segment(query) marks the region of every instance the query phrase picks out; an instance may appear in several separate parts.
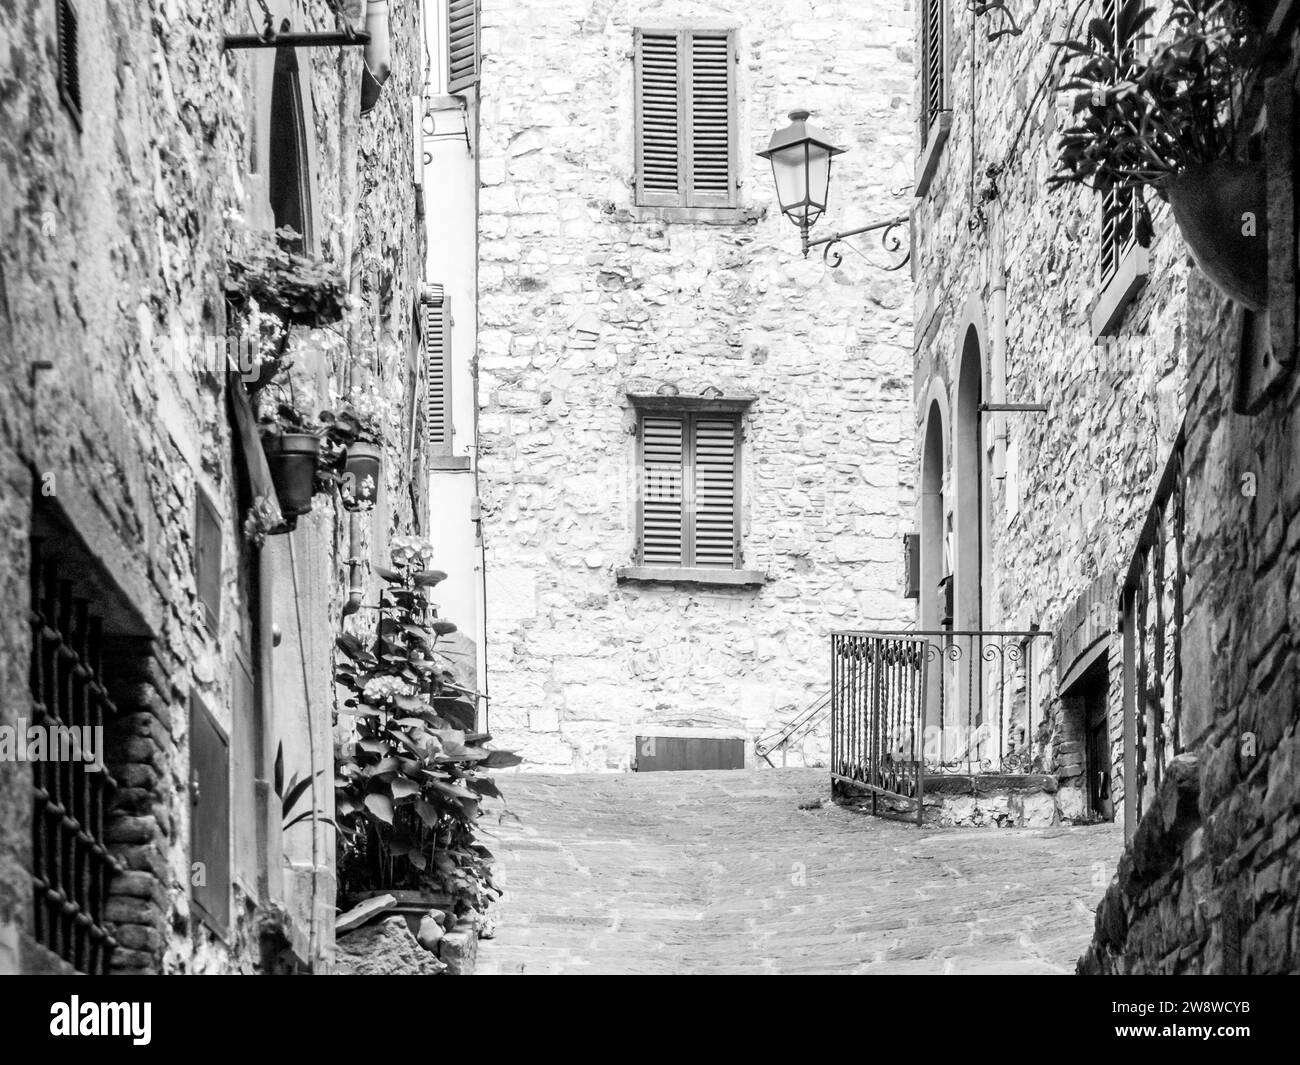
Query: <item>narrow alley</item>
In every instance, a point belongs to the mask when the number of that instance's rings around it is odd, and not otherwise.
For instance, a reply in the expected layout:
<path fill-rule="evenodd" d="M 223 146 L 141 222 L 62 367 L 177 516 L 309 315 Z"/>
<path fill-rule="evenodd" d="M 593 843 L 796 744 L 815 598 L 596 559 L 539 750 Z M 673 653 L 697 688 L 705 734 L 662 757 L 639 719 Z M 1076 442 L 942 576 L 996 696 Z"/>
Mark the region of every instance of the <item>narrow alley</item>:
<path fill-rule="evenodd" d="M 1123 843 L 1119 825 L 1015 830 L 924 830 L 867 816 L 829 803 L 825 770 L 793 769 L 573 776 L 513 775 L 501 781 L 511 813 L 488 830 L 504 894 L 496 937 L 480 944 L 479 974 L 965 973 L 1070 974 L 1092 935 L 1094 913 Z"/>

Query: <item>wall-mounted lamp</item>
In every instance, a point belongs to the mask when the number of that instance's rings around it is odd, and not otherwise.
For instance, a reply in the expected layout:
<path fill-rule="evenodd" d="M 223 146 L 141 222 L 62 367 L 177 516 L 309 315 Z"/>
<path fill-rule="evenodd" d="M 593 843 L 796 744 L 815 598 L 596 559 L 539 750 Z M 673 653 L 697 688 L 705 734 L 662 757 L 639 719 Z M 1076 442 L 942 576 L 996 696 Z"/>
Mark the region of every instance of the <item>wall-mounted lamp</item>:
<path fill-rule="evenodd" d="M 805 259 L 813 247 L 824 246 L 823 259 L 833 269 L 841 264 L 842 256 L 833 246 L 846 238 L 880 230 L 882 246 L 891 253 L 901 250 L 904 242 L 897 232 L 910 221 L 906 214 L 810 241 L 809 232 L 824 213 L 828 201 L 831 160 L 846 150 L 832 144 L 820 130 L 808 123 L 810 112 L 797 108 L 789 113 L 790 125 L 773 133 L 768 149 L 757 154 L 771 163 L 778 201 L 782 211 L 800 230 L 802 249 Z M 900 261 L 882 268 L 891 271 L 903 268 L 911 255 L 908 251 Z"/>

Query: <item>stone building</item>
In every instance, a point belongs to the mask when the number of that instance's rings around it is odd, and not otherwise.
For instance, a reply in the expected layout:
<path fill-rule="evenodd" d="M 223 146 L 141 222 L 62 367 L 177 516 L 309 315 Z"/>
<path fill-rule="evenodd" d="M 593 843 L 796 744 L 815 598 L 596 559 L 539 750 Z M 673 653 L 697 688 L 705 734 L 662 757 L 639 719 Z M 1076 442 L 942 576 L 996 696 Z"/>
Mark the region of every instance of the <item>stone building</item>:
<path fill-rule="evenodd" d="M 1294 449 L 1294 143 L 1290 118 L 1295 80 L 1295 4 L 1245 4 L 1245 15 L 1272 29 L 1267 108 L 1259 112 L 1269 181 L 1268 315 L 1243 309 L 1223 295 L 1193 265 L 1168 205 L 1151 197 L 1153 235 L 1140 237 L 1133 204 L 1047 186 L 1071 100 L 1060 95 L 1059 41 L 1086 36 L 1085 17 L 1113 16 L 1116 4 L 1046 5 L 1015 13 L 926 0 L 917 5 L 914 407 L 919 547 L 918 628 L 948 654 L 931 675 L 926 724 L 959 725 L 943 756 L 954 765 L 1041 770 L 1054 774 L 1060 816 L 1125 820 L 1128 844 L 1098 915 L 1096 940 L 1079 968 L 1084 972 L 1280 972 L 1295 968 L 1297 816 L 1294 614 L 1295 530 Z M 1171 5 L 1157 3 L 1157 28 Z"/>
<path fill-rule="evenodd" d="M 368 589 L 364 560 L 378 556 L 390 532 L 425 524 L 419 314 L 424 239 L 412 164 L 412 99 L 422 88 L 419 6 L 412 0 L 335 5 L 313 0 L 267 0 L 266 4 L 49 2 L 6 6 L 0 17 L 0 448 L 4 625 L 0 663 L 0 722 L 12 737 L 30 725 L 102 726 L 101 773 L 74 762 L 0 761 L 0 971 L 144 972 L 329 970 L 333 945 L 333 831 L 311 819 L 283 831 L 273 763 L 313 783 L 297 809 L 332 814 L 332 638 Z M 312 413 L 366 388 L 378 395 L 385 440 L 384 482 L 372 513 L 345 513 L 337 493 L 319 494 L 294 531 L 249 540 L 254 500 L 275 496 L 253 420 L 271 390 L 250 401 L 247 368 L 229 357 L 231 263 L 258 234 L 288 225 L 298 250 L 329 265 L 354 304 L 339 327 L 291 332 L 288 398 Z M 336 34 L 322 47 L 233 48 L 226 35 L 268 32 Z M 347 30 L 371 33 L 365 48 L 347 42 Z"/>
<path fill-rule="evenodd" d="M 487 554 L 488 662 L 495 736 L 540 767 L 598 770 L 653 767 L 658 740 L 713 741 L 714 755 L 754 763 L 753 740 L 826 693 L 826 634 L 834 627 L 898 626 L 906 615 L 899 595 L 904 517 L 910 501 L 907 278 L 849 256 L 838 273 L 817 257 L 800 258 L 798 234 L 776 208 L 770 167 L 755 156 L 792 108 L 803 107 L 850 151 L 838 161 L 828 227 L 905 213 L 912 28 L 904 6 L 802 0 L 602 2 L 542 0 L 522 19 L 504 2 L 483 5 L 478 312 L 479 464 Z"/>
<path fill-rule="evenodd" d="M 1155 239 L 1143 247 L 1127 212 L 1107 226 L 1100 200 L 1088 192 L 1047 189 L 1066 104 L 1055 91 L 1059 75 L 1053 43 L 1080 33 L 1089 12 L 1044 4 L 1022 16 L 1021 34 L 990 37 L 1005 26 L 999 11 L 976 15 L 958 3 L 924 2 L 916 12 L 921 61 L 917 69 L 914 232 L 916 529 L 919 534 L 918 629 L 953 653 L 932 679 L 926 724 L 946 729 L 944 758 L 996 769 L 1029 755 L 1059 779 L 1058 807 L 1063 815 L 1112 818 L 1124 795 L 1121 637 L 1114 602 L 1117 583 L 1127 570 L 1152 496 L 1182 425 L 1186 368 L 1186 253 L 1166 205 L 1154 203 Z"/>

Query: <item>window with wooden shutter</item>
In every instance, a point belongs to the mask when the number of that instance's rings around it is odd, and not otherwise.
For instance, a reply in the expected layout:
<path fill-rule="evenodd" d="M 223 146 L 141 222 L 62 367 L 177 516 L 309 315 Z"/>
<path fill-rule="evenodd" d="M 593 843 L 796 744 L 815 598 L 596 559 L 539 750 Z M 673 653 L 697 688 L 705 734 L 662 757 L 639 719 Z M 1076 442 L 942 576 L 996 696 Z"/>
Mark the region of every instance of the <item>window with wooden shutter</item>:
<path fill-rule="evenodd" d="M 82 107 L 79 60 L 78 17 L 73 0 L 56 0 L 57 63 L 57 83 L 60 97 L 79 131 L 82 123 Z"/>
<path fill-rule="evenodd" d="M 1097 266 L 1099 287 L 1105 288 L 1115 277 L 1126 254 L 1137 240 L 1137 189 L 1113 189 L 1102 195 L 1101 234 Z M 1122 54 L 1129 46 L 1122 16 L 1132 18 L 1132 12 L 1124 12 L 1125 5 L 1118 0 L 1102 0 L 1097 19 L 1105 23 L 1115 38 L 1115 54 Z M 1090 23 L 1089 36 L 1090 42 L 1095 40 L 1092 27 L 1095 23 Z"/>
<path fill-rule="evenodd" d="M 639 423 L 640 465 L 639 561 L 646 566 L 699 567 L 737 567 L 740 561 L 739 528 L 739 444 L 740 438 L 739 417 L 732 413 L 655 411 L 641 411 Z"/>
<path fill-rule="evenodd" d="M 447 0 L 446 52 L 447 92 L 453 95 L 461 93 L 479 82 L 480 68 L 481 13 L 479 0 Z"/>
<path fill-rule="evenodd" d="M 430 455 L 450 455 L 452 450 L 453 425 L 451 404 L 452 386 L 450 359 L 450 320 L 448 302 L 442 285 L 432 284 L 426 286 L 421 305 L 426 363 L 425 423 L 426 441 Z"/>
<path fill-rule="evenodd" d="M 922 144 L 928 140 L 931 128 L 935 125 L 939 114 L 946 109 L 947 83 L 947 64 L 944 19 L 944 0 L 922 0 L 922 99 L 921 104 Z"/>
<path fill-rule="evenodd" d="M 635 55 L 636 203 L 646 206 L 721 208 L 737 206 L 736 131 L 736 31 L 728 29 L 640 29 L 636 30 Z"/>

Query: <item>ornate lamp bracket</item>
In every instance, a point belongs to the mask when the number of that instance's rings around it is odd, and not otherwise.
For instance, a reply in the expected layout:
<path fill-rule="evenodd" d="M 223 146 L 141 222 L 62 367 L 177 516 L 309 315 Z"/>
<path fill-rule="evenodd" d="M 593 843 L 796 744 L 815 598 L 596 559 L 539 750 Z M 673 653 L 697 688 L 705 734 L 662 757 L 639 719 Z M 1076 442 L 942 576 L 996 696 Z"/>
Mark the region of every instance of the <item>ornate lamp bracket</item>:
<path fill-rule="evenodd" d="M 905 214 L 874 222 L 862 227 L 836 232 L 815 240 L 808 240 L 805 231 L 803 238 L 805 258 L 812 247 L 823 246 L 823 262 L 834 270 L 842 264 L 843 254 L 837 246 L 852 237 L 879 231 L 881 248 L 893 259 L 888 265 L 866 260 L 888 272 L 900 270 L 910 261 L 910 243 L 909 216 Z"/>

